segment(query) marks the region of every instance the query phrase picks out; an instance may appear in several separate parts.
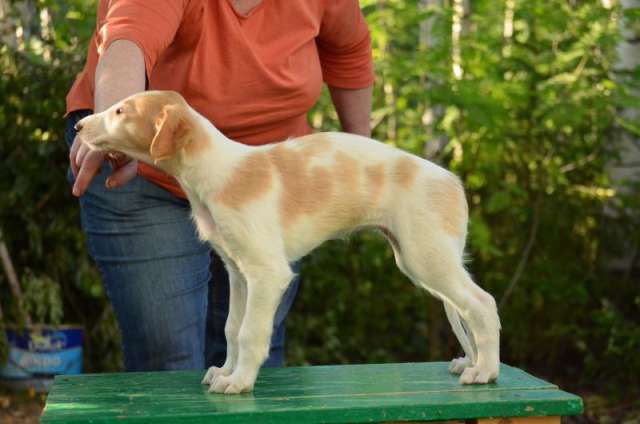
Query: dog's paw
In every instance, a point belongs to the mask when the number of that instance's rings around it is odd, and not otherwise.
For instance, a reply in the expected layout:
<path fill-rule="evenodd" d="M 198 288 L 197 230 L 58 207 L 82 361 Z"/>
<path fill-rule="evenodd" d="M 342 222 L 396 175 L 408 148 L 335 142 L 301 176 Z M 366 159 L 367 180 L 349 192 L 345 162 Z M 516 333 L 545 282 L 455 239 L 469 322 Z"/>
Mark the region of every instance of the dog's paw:
<path fill-rule="evenodd" d="M 209 390 L 210 393 L 237 394 L 242 393 L 249 392 L 253 390 L 253 383 L 249 383 L 243 380 L 237 376 L 233 374 L 229 376 L 220 376 L 215 379 L 211 384 Z"/>
<path fill-rule="evenodd" d="M 227 376 L 231 374 L 232 370 L 228 367 L 224 367 L 220 368 L 219 367 L 211 366 L 207 371 L 201 383 L 205 385 L 211 385 L 218 377 L 223 376 Z"/>
<path fill-rule="evenodd" d="M 454 358 L 451 362 L 449 366 L 449 372 L 453 373 L 454 374 L 460 374 L 467 368 L 472 366 L 471 360 L 466 356 L 464 357 L 458 358 Z"/>
<path fill-rule="evenodd" d="M 465 368 L 459 379 L 461 384 L 485 384 L 496 380 L 498 376 L 498 372 L 496 369 L 495 371 L 477 366 Z"/>

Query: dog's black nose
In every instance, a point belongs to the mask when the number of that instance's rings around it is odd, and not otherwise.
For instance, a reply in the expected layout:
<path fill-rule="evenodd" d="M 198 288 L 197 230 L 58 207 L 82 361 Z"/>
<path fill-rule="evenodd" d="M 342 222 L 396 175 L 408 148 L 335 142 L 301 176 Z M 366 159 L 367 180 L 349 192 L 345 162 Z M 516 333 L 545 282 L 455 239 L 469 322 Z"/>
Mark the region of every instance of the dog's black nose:
<path fill-rule="evenodd" d="M 78 132 L 82 130 L 83 126 L 80 122 L 79 122 L 74 125 L 74 129 Z"/>

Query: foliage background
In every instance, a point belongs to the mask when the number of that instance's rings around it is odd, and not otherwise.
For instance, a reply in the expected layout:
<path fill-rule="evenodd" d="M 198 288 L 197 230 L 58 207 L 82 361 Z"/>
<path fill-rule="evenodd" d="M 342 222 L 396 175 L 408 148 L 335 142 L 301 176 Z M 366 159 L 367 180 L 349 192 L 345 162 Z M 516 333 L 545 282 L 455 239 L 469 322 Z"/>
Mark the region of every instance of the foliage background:
<path fill-rule="evenodd" d="M 491 1 L 366 0 L 360 2 L 371 28 L 377 77 L 373 113 L 374 137 L 443 164 L 461 176 L 467 188 L 471 212 L 468 265 L 478 282 L 495 296 L 501 306 L 503 361 L 529 370 L 573 390 L 619 400 L 624 408 L 637 407 L 640 377 L 640 299 L 637 255 L 640 239 L 638 183 L 611 181 L 609 168 L 619 160 L 622 136 L 638 137 L 640 126 L 621 111 L 638 108 L 639 69 L 619 71 L 617 50 L 623 27 L 638 33 L 640 10 L 601 0 Z M 81 323 L 87 329 L 86 371 L 112 371 L 122 369 L 117 328 L 98 275 L 86 253 L 80 227 L 77 201 L 70 195 L 65 176 L 68 158 L 63 138 L 64 96 L 83 63 L 85 49 L 94 25 L 95 1 L 39 1 L 30 3 L 38 12 L 28 26 L 18 13 L 0 27 L 0 37 L 20 28 L 31 33 L 0 46 L 0 224 L 29 297 L 33 309 L 42 303 L 62 304 L 63 321 Z M 288 321 L 288 364 L 305 364 L 445 360 L 460 352 L 439 304 L 411 285 L 395 268 L 391 250 L 374 234 L 359 234 L 345 241 L 330 242 L 304 261 L 303 285 Z M 336 116 L 326 94 L 308 118 L 317 129 L 338 129 Z M 18 318 L 3 274 L 0 278 L 1 305 L 10 324 Z M 51 287 L 60 296 L 36 296 Z"/>

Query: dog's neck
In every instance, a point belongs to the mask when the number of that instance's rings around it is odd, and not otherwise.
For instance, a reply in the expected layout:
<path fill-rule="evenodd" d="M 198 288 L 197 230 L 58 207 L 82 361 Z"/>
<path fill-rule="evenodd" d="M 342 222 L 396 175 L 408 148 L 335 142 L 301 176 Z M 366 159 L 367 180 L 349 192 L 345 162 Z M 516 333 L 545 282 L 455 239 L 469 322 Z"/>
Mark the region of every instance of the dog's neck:
<path fill-rule="evenodd" d="M 207 191 L 216 191 L 226 183 L 226 178 L 239 160 L 251 151 L 252 147 L 237 142 L 227 137 L 205 118 L 196 113 L 196 118 L 194 124 L 194 140 L 192 145 L 184 149 L 180 154 L 179 163 L 168 163 L 166 171 L 175 177 L 188 195 L 196 195 L 200 197 L 205 194 L 196 192 L 206 187 Z"/>

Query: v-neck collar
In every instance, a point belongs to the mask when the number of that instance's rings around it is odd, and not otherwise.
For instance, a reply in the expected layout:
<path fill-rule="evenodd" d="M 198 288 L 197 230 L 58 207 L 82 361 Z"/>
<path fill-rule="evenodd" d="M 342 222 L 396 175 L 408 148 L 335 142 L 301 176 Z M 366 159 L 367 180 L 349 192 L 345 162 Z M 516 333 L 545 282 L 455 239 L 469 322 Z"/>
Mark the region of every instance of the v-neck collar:
<path fill-rule="evenodd" d="M 268 0 L 261 0 L 261 2 L 251 9 L 247 14 L 243 14 L 238 11 L 233 3 L 233 0 L 226 0 L 226 1 L 228 5 L 237 17 L 241 19 L 247 19 L 254 15 L 257 11 L 259 11 Z"/>

